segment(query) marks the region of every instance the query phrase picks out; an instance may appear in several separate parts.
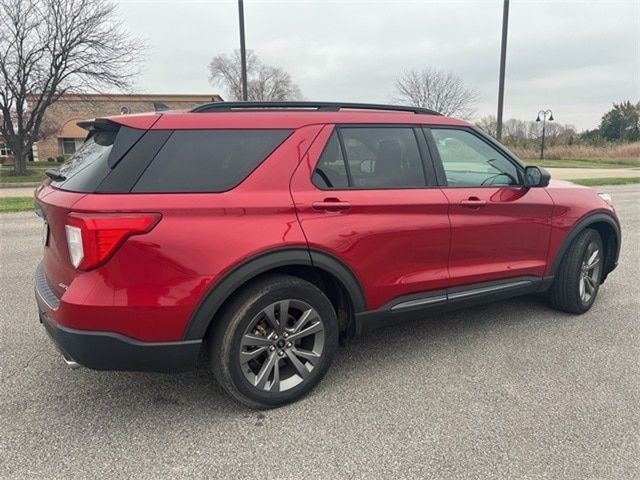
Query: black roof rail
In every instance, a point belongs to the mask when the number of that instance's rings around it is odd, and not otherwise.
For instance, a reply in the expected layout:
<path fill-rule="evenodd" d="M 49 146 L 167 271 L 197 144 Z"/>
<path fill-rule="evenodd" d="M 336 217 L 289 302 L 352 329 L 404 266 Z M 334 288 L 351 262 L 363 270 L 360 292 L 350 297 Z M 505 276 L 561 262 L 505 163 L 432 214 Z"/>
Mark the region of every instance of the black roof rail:
<path fill-rule="evenodd" d="M 284 110 L 288 109 L 297 110 L 338 111 L 342 109 L 369 110 L 397 111 L 402 112 L 409 112 L 417 114 L 441 115 L 441 113 L 428 109 L 419 107 L 394 105 L 354 103 L 332 102 L 293 101 L 265 102 L 237 102 L 215 102 L 199 105 L 190 111 L 194 113 L 213 112 L 223 112 L 245 110 L 251 111 L 262 110 Z"/>

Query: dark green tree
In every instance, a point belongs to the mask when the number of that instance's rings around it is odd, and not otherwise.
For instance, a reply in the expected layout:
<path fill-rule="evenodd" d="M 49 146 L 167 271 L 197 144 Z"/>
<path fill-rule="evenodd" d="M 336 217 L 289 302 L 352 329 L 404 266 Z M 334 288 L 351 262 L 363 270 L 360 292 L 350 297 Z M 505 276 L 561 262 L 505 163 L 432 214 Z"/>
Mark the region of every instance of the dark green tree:
<path fill-rule="evenodd" d="M 612 109 L 603 115 L 599 128 L 601 136 L 607 140 L 612 141 L 632 142 L 640 140 L 640 102 L 634 105 L 631 101 L 625 101 L 618 104 L 614 104 Z"/>

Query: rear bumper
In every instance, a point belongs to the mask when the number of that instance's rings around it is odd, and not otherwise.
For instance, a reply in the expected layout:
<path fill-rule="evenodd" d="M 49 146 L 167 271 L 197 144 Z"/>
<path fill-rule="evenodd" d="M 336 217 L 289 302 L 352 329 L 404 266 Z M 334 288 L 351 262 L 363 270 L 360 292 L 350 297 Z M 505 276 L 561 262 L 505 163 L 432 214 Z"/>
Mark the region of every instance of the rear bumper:
<path fill-rule="evenodd" d="M 143 342 L 117 333 L 74 329 L 61 325 L 56 317 L 58 306 L 60 302 L 48 285 L 41 266 L 36 270 L 35 292 L 39 310 L 40 321 L 68 364 L 76 363 L 91 369 L 102 370 L 165 372 L 183 372 L 196 367 L 203 340 L 194 340 L 174 342 Z"/>
<path fill-rule="evenodd" d="M 180 372 L 189 370 L 196 367 L 202 341 L 168 342 L 157 343 L 141 342 L 113 333 L 84 331 L 67 328 L 60 325 L 53 326 L 44 319 L 43 324 L 47 332 L 58 348 L 67 362 L 71 361 L 91 369 L 100 370 L 167 372 Z"/>

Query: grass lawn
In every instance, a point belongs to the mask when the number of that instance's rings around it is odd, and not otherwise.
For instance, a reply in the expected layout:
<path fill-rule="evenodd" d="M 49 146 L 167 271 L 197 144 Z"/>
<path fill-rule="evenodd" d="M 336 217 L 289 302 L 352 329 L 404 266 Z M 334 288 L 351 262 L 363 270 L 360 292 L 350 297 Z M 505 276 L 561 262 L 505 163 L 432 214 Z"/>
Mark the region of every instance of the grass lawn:
<path fill-rule="evenodd" d="M 34 201 L 33 197 L 5 197 L 0 199 L 0 212 L 9 212 L 30 211 L 34 210 Z"/>
<path fill-rule="evenodd" d="M 524 162 L 529 165 L 536 165 L 548 168 L 585 168 L 602 169 L 629 168 L 640 167 L 640 162 L 636 163 L 622 163 L 614 160 L 602 159 L 593 159 L 595 160 L 581 159 L 551 160 L 546 159 L 542 160 L 538 159 L 525 159 Z"/>
<path fill-rule="evenodd" d="M 42 170 L 49 169 L 53 168 L 53 169 L 57 168 L 62 164 L 55 162 L 29 162 L 26 167 L 30 170 Z M 13 165 L 0 165 L 0 171 L 4 173 L 5 172 L 12 172 L 14 168 Z"/>
<path fill-rule="evenodd" d="M 30 175 L 22 176 L 15 176 L 10 173 L 12 172 L 0 172 L 0 183 L 5 184 L 18 183 L 40 182 L 46 178 L 44 172 L 41 168 L 40 171 L 30 171 Z"/>
<path fill-rule="evenodd" d="M 640 177 L 612 177 L 610 178 L 597 178 L 575 179 L 570 180 L 571 182 L 582 185 L 589 186 L 621 185 L 634 184 L 640 183 Z"/>

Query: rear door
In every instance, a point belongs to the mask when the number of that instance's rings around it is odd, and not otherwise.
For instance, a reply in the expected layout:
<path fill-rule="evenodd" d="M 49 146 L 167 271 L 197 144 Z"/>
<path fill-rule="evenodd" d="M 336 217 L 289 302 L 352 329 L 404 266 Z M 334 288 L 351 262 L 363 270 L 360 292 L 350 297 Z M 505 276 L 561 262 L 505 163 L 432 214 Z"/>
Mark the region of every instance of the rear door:
<path fill-rule="evenodd" d="M 451 223 L 451 249 L 449 265 L 452 286 L 456 286 L 521 276 L 542 276 L 545 268 L 550 235 L 550 222 L 553 206 L 551 198 L 543 188 L 523 188 L 523 168 L 505 152 L 482 135 L 469 128 L 433 128 L 424 130 L 431 147 L 442 188 L 450 204 L 449 214 Z"/>
<path fill-rule="evenodd" d="M 426 163 L 427 147 L 420 128 L 409 125 L 329 125 L 323 129 L 292 178 L 291 191 L 302 227 L 310 247 L 334 255 L 352 270 L 364 288 L 369 309 L 375 309 L 400 296 L 431 290 L 446 288 L 448 280 L 447 263 L 450 236 L 447 198 L 436 185 L 435 173 L 430 163 Z"/>

